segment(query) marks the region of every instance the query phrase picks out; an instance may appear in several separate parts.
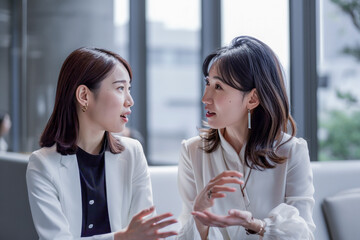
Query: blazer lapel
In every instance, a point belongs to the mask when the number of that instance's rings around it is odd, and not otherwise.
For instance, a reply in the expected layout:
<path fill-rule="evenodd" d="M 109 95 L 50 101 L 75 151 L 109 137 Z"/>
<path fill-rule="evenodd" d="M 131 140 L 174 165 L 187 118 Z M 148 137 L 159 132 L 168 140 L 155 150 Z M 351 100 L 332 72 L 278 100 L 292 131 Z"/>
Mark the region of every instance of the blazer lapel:
<path fill-rule="evenodd" d="M 125 198 L 124 183 L 124 168 L 124 159 L 121 158 L 122 154 L 113 154 L 109 151 L 105 151 L 105 165 L 106 187 L 107 199 L 108 207 L 108 211 L 111 229 L 113 231 L 117 231 L 122 229 L 124 227 L 122 226 L 123 222 L 121 216 L 122 215 L 127 216 L 127 213 L 122 213 L 122 207 L 126 202 Z"/>
<path fill-rule="evenodd" d="M 62 189 L 62 193 L 60 197 L 60 201 L 64 210 L 65 215 L 69 221 L 70 231 L 75 236 L 81 236 L 82 222 L 82 210 L 81 187 L 80 178 L 76 155 L 75 154 L 71 155 L 63 155 L 61 159 L 60 174 L 60 182 Z"/>

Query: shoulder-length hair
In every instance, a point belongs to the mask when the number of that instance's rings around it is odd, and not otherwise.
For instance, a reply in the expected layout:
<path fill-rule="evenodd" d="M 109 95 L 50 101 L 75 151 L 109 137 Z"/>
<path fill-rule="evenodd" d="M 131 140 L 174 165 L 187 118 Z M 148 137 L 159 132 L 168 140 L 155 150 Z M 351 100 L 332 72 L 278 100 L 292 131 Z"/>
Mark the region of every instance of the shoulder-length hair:
<path fill-rule="evenodd" d="M 240 91 L 247 93 L 255 88 L 259 98 L 259 105 L 253 110 L 251 118 L 251 128 L 249 131 L 245 152 L 245 162 L 247 166 L 253 169 L 263 170 L 269 168 L 273 168 L 278 163 L 282 163 L 286 161 L 286 157 L 277 155 L 276 150 L 281 144 L 283 133 L 288 131 L 288 123 L 291 128 L 291 137 L 288 141 L 296 134 L 296 126 L 294 121 L 290 114 L 288 98 L 286 92 L 284 82 L 284 76 L 281 64 L 273 51 L 264 43 L 252 37 L 246 36 L 235 37 L 229 46 L 221 48 L 208 56 L 204 59 L 202 70 L 205 77 L 208 76 L 210 68 L 215 64 L 219 73 L 226 84 Z M 220 141 L 218 130 L 210 128 L 200 130 L 200 135 L 204 143 L 203 150 L 208 153 L 215 151 L 219 145 Z"/>
<path fill-rule="evenodd" d="M 79 85 L 85 85 L 96 95 L 100 87 L 101 83 L 112 71 L 115 65 L 120 63 L 125 67 L 129 74 L 131 82 L 132 76 L 132 71 L 129 63 L 120 56 L 110 51 L 104 49 L 83 47 L 74 51 L 67 57 L 62 66 L 58 80 L 54 108 L 52 114 L 40 138 L 40 147 L 50 147 L 56 144 L 56 150 L 63 155 L 72 154 L 76 153 L 77 147 L 76 143 L 79 132 L 79 124 L 76 105 L 76 90 Z M 105 133 L 109 150 L 113 153 L 121 153 L 124 149 L 119 140 L 115 138 L 111 133 Z"/>

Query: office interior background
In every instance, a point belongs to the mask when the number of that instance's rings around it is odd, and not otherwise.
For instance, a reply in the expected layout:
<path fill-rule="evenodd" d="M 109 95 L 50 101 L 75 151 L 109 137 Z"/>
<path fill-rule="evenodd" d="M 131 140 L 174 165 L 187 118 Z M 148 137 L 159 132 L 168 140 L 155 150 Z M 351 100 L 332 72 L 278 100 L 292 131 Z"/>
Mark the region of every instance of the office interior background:
<path fill-rule="evenodd" d="M 201 98 L 204 86 L 201 65 L 205 56 L 215 49 L 229 43 L 233 37 L 240 35 L 251 35 L 268 44 L 279 56 L 285 71 L 292 112 L 298 126 L 298 136 L 305 138 L 309 145 L 311 160 L 322 161 L 360 159 L 360 2 L 356 0 L 171 0 L 0 0 L 0 109 L 9 112 L 12 122 L 11 132 L 6 137 L 10 151 L 28 153 L 37 149 L 40 135 L 52 111 L 58 75 L 63 61 L 74 49 L 84 46 L 92 46 L 109 49 L 118 53 L 130 62 L 134 72 L 132 94 L 135 102 L 128 126 L 138 130 L 144 138 L 143 144 L 149 164 L 158 165 L 176 164 L 179 156 L 180 142 L 184 139 L 197 135 L 204 119 L 204 112 Z"/>

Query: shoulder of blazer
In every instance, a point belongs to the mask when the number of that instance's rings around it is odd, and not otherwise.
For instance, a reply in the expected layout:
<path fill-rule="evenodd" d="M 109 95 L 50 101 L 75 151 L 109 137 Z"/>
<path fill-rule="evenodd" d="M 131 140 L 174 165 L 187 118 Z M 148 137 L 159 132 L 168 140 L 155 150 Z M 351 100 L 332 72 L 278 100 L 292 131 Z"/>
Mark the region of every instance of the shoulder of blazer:
<path fill-rule="evenodd" d="M 141 143 L 137 140 L 132 138 L 120 136 L 115 136 L 119 141 L 121 145 L 123 145 L 125 149 L 124 150 L 121 154 L 124 153 L 129 153 L 134 154 L 139 151 L 142 152 L 143 150 Z"/>
<path fill-rule="evenodd" d="M 55 145 L 51 147 L 44 147 L 40 149 L 35 151 L 31 154 L 29 158 L 28 169 L 33 169 L 42 170 L 54 168 L 58 168 L 60 164 L 62 156 L 62 155 L 56 151 L 56 147 Z"/>

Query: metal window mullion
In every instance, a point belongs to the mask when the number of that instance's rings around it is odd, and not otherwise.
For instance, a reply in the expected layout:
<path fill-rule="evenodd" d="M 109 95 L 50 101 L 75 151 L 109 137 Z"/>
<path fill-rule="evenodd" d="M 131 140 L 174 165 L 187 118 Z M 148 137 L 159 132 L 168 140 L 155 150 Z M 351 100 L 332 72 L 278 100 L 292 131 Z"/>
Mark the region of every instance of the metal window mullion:
<path fill-rule="evenodd" d="M 147 64 L 146 39 L 146 1 L 142 0 L 129 0 L 130 11 L 129 26 L 129 61 L 133 71 L 132 94 L 135 104 L 132 109 L 131 120 L 132 126 L 140 132 L 145 139 L 143 147 L 147 155 L 148 145 L 147 108 Z"/>
<path fill-rule="evenodd" d="M 221 0 L 202 0 L 201 3 L 201 64 L 206 56 L 221 46 Z M 204 112 L 204 108 L 201 104 L 201 119 L 205 116 Z M 201 81 L 201 92 L 204 88 L 204 81 Z M 204 120 L 203 118 L 199 121 Z M 202 95 L 202 93 L 199 94 Z"/>
<path fill-rule="evenodd" d="M 301 1 L 295 0 L 290 0 L 289 4 L 290 10 L 290 76 L 291 82 L 290 86 L 291 96 L 291 104 L 292 114 L 294 117 L 298 127 L 298 136 L 305 138 L 308 142 L 309 151 L 311 160 L 315 161 L 318 159 L 317 154 L 318 150 L 317 129 L 317 91 L 316 40 L 316 1 L 312 0 L 305 0 Z"/>

